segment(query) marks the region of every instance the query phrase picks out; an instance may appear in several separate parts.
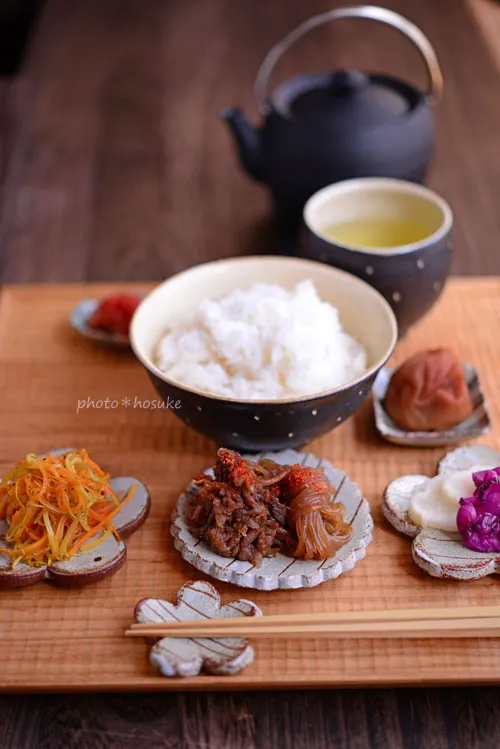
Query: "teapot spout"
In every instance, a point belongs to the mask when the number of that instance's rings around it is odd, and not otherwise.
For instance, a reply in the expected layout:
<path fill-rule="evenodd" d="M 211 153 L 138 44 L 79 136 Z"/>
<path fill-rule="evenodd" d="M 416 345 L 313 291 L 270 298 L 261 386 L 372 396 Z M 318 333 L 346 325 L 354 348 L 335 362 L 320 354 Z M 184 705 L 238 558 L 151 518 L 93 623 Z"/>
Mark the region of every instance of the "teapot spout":
<path fill-rule="evenodd" d="M 237 108 L 225 108 L 220 112 L 220 116 L 226 121 L 235 139 L 240 161 L 243 167 L 250 176 L 259 181 L 264 181 L 264 169 L 261 137 L 261 133 L 253 127 L 241 110 Z"/>

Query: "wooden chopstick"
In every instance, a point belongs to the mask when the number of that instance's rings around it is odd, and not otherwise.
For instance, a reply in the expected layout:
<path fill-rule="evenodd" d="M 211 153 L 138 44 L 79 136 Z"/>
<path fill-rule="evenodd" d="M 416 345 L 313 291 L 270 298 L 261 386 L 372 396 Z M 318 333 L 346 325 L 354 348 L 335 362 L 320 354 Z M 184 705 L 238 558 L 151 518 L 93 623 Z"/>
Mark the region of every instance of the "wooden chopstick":
<path fill-rule="evenodd" d="M 282 614 L 257 617 L 235 617 L 220 619 L 213 619 L 189 620 L 170 622 L 164 622 L 153 625 L 149 623 L 132 623 L 130 629 L 139 630 L 149 629 L 153 626 L 167 629 L 170 633 L 178 629 L 183 631 L 190 627 L 198 629 L 211 629 L 215 627 L 223 629 L 240 628 L 244 624 L 256 629 L 264 628 L 273 625 L 278 625 L 283 629 L 300 625 L 325 624 L 337 624 L 363 622 L 386 622 L 436 620 L 449 620 L 470 619 L 490 617 L 500 617 L 500 606 L 486 606 L 482 607 L 460 607 L 384 610 Z"/>
<path fill-rule="evenodd" d="M 500 616 L 477 617 L 474 618 L 444 619 L 430 619 L 399 621 L 364 621 L 337 623 L 324 622 L 290 625 L 284 628 L 278 624 L 270 624 L 258 626 L 253 625 L 258 619 L 241 617 L 239 626 L 219 627 L 217 620 L 212 620 L 212 626 L 197 627 L 198 622 L 186 622 L 186 626 L 173 628 L 166 624 L 151 624 L 138 628 L 128 629 L 125 634 L 132 637 L 218 638 L 223 637 L 251 637 L 264 638 L 285 636 L 298 637 L 384 638 L 473 637 L 500 637 Z"/>

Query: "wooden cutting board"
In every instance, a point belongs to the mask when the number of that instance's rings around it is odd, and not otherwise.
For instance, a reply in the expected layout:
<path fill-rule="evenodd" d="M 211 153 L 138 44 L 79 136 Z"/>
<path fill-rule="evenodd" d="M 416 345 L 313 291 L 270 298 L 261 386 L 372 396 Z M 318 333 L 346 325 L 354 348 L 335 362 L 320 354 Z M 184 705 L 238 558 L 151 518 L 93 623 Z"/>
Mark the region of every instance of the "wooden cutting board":
<path fill-rule="evenodd" d="M 169 516 L 178 495 L 194 474 L 213 462 L 216 445 L 184 426 L 172 413 L 139 407 L 138 403 L 157 397 L 146 375 L 131 356 L 94 347 L 71 330 L 67 321 L 72 307 L 81 297 L 110 293 L 114 286 L 6 286 L 0 296 L 0 469 L 1 475 L 28 452 L 40 452 L 60 446 L 75 445 L 91 449 L 97 461 L 114 475 L 126 474 L 141 478 L 151 489 L 153 508 L 147 523 L 128 541 L 128 560 L 123 570 L 108 580 L 79 590 L 56 589 L 45 582 L 24 590 L 0 593 L 0 690 L 13 691 L 215 689 L 371 685 L 494 683 L 500 681 L 500 640 L 399 641 L 365 640 L 257 641 L 255 662 L 238 676 L 171 679 L 158 676 L 149 662 L 146 641 L 125 639 L 122 632 L 132 619 L 135 602 L 147 595 L 172 599 L 183 582 L 204 577 L 182 560 L 173 547 L 169 532 Z M 249 591 L 218 583 L 224 602 L 240 597 L 252 598 L 266 613 L 500 604 L 500 581 L 494 576 L 472 583 L 441 582 L 418 570 L 411 560 L 410 543 L 387 525 L 380 512 L 380 495 L 391 478 L 404 473 L 432 473 L 442 450 L 395 447 L 377 440 L 369 402 L 349 422 L 306 448 L 334 463 L 358 483 L 371 503 L 375 524 L 374 539 L 364 560 L 338 579 L 310 590 L 265 592 Z M 495 427 L 483 442 L 500 449 L 500 414 L 499 383 L 500 279 L 455 279 L 449 284 L 439 305 L 398 347 L 395 364 L 421 347 L 447 345 L 479 369 Z M 91 406 L 107 399 L 119 402 L 117 408 Z"/>

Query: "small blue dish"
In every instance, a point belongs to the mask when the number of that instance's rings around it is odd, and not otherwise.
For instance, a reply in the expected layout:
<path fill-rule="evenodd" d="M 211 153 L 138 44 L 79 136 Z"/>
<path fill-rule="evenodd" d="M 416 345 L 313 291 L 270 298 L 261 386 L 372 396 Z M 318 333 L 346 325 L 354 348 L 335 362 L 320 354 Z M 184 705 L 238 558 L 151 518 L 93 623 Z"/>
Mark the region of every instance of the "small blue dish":
<path fill-rule="evenodd" d="M 102 300 L 92 298 L 88 298 L 80 301 L 71 312 L 69 320 L 71 327 L 80 334 L 89 340 L 101 345 L 119 350 L 130 350 L 130 341 L 128 335 L 117 333 L 113 333 L 93 328 L 89 326 L 89 321 L 98 306 Z"/>

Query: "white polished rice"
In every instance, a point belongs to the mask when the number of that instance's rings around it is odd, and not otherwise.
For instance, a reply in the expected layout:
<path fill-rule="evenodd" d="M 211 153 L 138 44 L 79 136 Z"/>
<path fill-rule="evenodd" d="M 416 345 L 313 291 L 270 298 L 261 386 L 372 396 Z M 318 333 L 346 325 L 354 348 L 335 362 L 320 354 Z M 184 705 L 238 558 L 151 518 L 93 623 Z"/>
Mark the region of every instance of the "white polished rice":
<path fill-rule="evenodd" d="M 320 299 L 312 280 L 300 282 L 292 291 L 276 285 L 258 283 L 243 289 L 238 289 L 218 300 L 204 300 L 189 317 L 174 321 L 157 346 L 156 364 L 169 378 L 189 387 L 216 395 L 242 399 L 269 399 L 306 396 L 334 388 L 361 377 L 366 372 L 366 353 L 362 345 L 344 331 L 336 308 Z"/>

